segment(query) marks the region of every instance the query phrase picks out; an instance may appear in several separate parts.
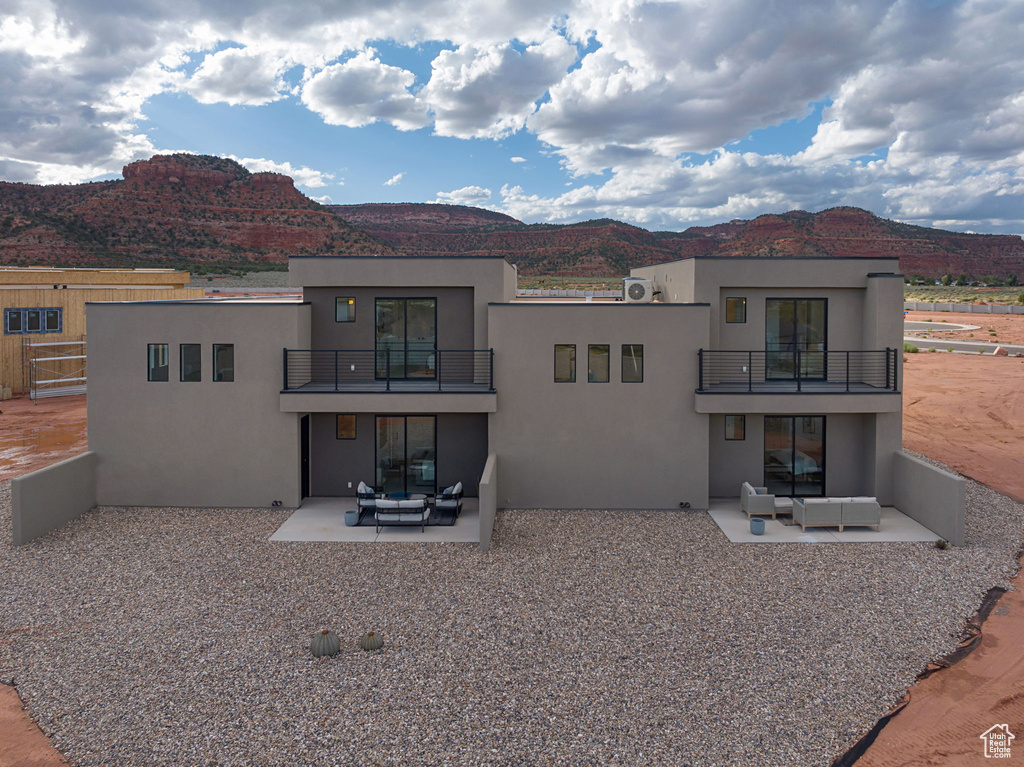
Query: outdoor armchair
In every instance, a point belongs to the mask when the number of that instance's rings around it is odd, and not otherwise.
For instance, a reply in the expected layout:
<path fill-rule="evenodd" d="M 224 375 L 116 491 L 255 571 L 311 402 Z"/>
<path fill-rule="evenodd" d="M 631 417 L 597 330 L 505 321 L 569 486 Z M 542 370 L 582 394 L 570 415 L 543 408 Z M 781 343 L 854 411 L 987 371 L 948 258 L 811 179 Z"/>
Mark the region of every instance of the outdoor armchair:
<path fill-rule="evenodd" d="M 460 481 L 453 486 L 444 489 L 440 495 L 435 499 L 435 506 L 439 512 L 443 510 L 453 510 L 456 520 L 461 513 L 463 492 L 463 486 Z"/>
<path fill-rule="evenodd" d="M 772 494 L 767 494 L 767 487 L 754 487 L 748 482 L 744 482 L 741 486 L 740 494 L 741 508 L 749 518 L 755 515 L 770 515 L 774 520 L 779 511 L 776 507 L 776 497 Z"/>

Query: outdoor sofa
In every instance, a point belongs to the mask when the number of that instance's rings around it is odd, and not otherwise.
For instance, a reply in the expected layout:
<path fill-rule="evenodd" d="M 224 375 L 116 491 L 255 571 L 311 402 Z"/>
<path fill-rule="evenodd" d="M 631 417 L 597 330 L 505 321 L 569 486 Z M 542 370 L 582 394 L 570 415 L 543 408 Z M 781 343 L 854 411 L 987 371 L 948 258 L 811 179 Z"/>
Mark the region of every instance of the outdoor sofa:
<path fill-rule="evenodd" d="M 876 531 L 880 530 L 880 505 L 874 497 L 843 497 L 839 498 L 793 498 L 793 512 L 794 520 L 805 532 L 807 527 L 838 527 L 841 533 L 846 526 L 874 526 Z"/>
<path fill-rule="evenodd" d="M 375 519 L 378 533 L 383 525 L 411 525 L 420 524 L 422 533 L 430 513 L 430 508 L 426 499 L 377 499 L 375 503 Z"/>

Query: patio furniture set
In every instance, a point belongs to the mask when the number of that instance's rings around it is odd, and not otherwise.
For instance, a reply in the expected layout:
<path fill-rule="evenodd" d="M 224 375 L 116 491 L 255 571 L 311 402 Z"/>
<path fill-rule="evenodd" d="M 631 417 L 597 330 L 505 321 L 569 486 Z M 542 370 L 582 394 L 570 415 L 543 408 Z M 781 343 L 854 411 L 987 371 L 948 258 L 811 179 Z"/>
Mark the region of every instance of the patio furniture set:
<path fill-rule="evenodd" d="M 767 487 L 755 487 L 745 481 L 740 489 L 741 509 L 751 518 L 770 515 L 773 520 L 779 514 L 792 514 L 795 523 L 799 524 L 804 532 L 809 527 L 838 527 L 841 533 L 848 526 L 868 526 L 880 530 L 881 507 L 875 497 L 779 498 L 767 492 Z"/>
<path fill-rule="evenodd" d="M 463 484 L 459 482 L 436 495 L 421 493 L 385 493 L 379 488 L 360 482 L 357 493 L 357 509 L 346 514 L 346 525 L 358 525 L 365 514 L 373 512 L 378 534 L 382 526 L 401 525 L 419 525 L 423 533 L 431 514 L 432 507 L 438 511 L 450 511 L 457 520 L 462 508 Z"/>

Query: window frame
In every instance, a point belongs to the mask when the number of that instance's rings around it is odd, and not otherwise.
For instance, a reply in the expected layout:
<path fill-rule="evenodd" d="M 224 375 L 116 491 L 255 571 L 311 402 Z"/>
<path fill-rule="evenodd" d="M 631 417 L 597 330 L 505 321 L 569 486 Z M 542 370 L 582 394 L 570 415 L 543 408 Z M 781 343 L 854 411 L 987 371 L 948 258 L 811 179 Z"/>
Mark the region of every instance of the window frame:
<path fill-rule="evenodd" d="M 53 334 L 63 333 L 63 307 L 10 307 L 4 309 L 4 335 Z M 12 317 L 17 317 L 19 327 L 16 331 L 11 329 L 11 321 Z M 48 321 L 52 313 L 56 315 L 56 326 L 51 328 Z M 38 323 L 36 329 L 30 329 L 29 324 L 32 318 Z"/>
<path fill-rule="evenodd" d="M 725 414 L 724 419 L 724 437 L 725 441 L 745 441 L 745 414 Z M 730 419 L 738 419 L 739 429 L 740 436 L 730 436 Z M 733 429 L 733 434 L 736 434 L 735 425 Z"/>
<path fill-rule="evenodd" d="M 235 382 L 235 367 L 234 344 L 220 343 L 212 344 L 212 378 L 213 382 Z M 218 349 L 223 348 L 231 348 L 231 357 L 230 378 L 224 378 L 224 371 L 218 371 L 217 355 Z"/>
<path fill-rule="evenodd" d="M 179 343 L 179 382 L 202 382 L 201 344 L 195 343 Z M 196 362 L 196 378 L 185 378 L 185 364 L 184 355 L 186 347 L 195 348 L 197 356 Z"/>
<path fill-rule="evenodd" d="M 169 382 L 169 343 L 156 342 L 158 343 L 147 343 L 147 382 Z M 154 358 L 154 350 L 163 346 L 163 356 L 165 364 L 162 366 L 154 366 L 153 362 Z M 154 377 L 154 372 L 160 367 L 164 367 L 164 377 Z"/>
<path fill-rule="evenodd" d="M 336 440 L 357 440 L 357 423 L 358 419 L 356 414 L 346 414 L 336 413 Z M 342 436 L 342 418 L 347 419 L 351 419 L 351 436 Z"/>
<path fill-rule="evenodd" d="M 335 313 L 335 323 L 354 323 L 356 320 L 356 296 L 336 296 Z M 339 319 L 339 308 L 342 306 L 341 301 L 346 301 L 351 308 L 348 319 Z"/>
<path fill-rule="evenodd" d="M 747 298 L 738 296 L 725 297 L 725 322 L 728 324 L 745 324 L 747 321 Z M 742 310 L 742 319 L 730 319 L 730 314 L 729 307 L 730 303 L 735 301 L 738 301 Z"/>
<path fill-rule="evenodd" d="M 622 344 L 620 352 L 620 379 L 622 383 L 644 383 L 644 344 Z M 627 357 L 625 351 L 627 347 L 631 349 L 640 348 L 639 379 L 637 380 L 628 380 L 626 376 L 626 363 Z M 634 355 L 629 359 L 637 359 Z"/>
<path fill-rule="evenodd" d="M 610 383 L 610 371 L 611 367 L 610 362 L 611 344 L 588 344 L 588 383 Z M 593 363 L 594 349 L 605 349 L 606 368 L 604 372 L 606 377 L 603 380 L 594 378 Z"/>
<path fill-rule="evenodd" d="M 554 383 L 575 383 L 577 378 L 576 373 L 576 344 L 554 344 Z M 566 349 L 570 350 L 569 367 L 570 365 L 570 377 L 565 380 L 558 379 L 558 357 L 559 349 Z"/>

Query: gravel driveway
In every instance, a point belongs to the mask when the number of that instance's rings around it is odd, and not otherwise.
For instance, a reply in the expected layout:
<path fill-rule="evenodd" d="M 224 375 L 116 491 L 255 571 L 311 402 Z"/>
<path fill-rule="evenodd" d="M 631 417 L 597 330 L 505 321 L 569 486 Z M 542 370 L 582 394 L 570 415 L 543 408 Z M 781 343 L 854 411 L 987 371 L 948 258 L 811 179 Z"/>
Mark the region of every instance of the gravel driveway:
<path fill-rule="evenodd" d="M 465 544 L 384 544 L 268 543 L 288 511 L 99 508 L 52 535 L 16 550 L 10 547 L 9 482 L 0 483 L 0 679 L 16 679 L 20 693 L 51 741 L 77 765 L 816 765 L 827 765 L 885 714 L 928 660 L 955 647 L 963 624 L 988 588 L 1008 583 L 1024 528 L 1024 507 L 969 481 L 968 548 L 942 551 L 921 543 L 730 545 L 706 513 L 509 511 L 500 513 L 490 553 Z M 323 626 L 340 632 L 343 650 L 336 658 L 315 660 L 307 653 L 310 636 Z M 383 632 L 386 649 L 371 655 L 354 649 L 358 635 L 372 627 Z"/>

